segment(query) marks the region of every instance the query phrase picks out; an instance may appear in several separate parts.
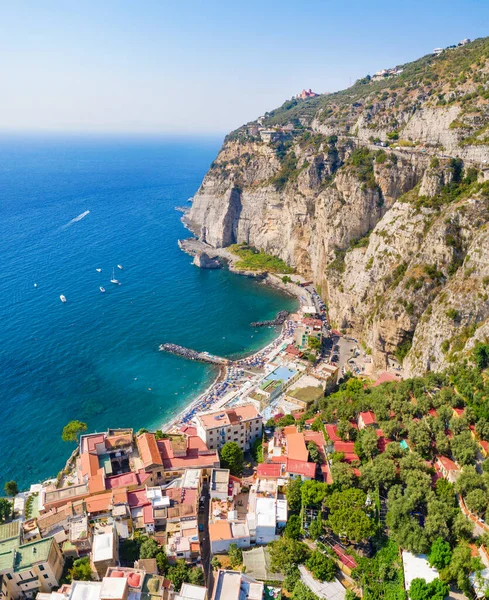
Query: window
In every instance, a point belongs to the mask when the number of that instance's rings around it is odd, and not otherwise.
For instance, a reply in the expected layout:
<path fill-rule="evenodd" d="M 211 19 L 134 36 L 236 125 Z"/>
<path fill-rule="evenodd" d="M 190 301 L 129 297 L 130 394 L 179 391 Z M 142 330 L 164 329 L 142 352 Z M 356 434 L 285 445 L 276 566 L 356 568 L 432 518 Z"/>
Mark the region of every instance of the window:
<path fill-rule="evenodd" d="M 49 576 L 46 572 L 44 575 L 45 580 L 46 578 L 47 580 Z"/>
<path fill-rule="evenodd" d="M 161 478 L 162 475 L 161 472 L 157 472 L 157 478 Z"/>
<path fill-rule="evenodd" d="M 39 569 L 40 571 L 44 571 L 45 570 L 43 565 L 39 565 Z"/>
<path fill-rule="evenodd" d="M 7 578 L 10 580 L 12 580 L 12 575 L 9 573 L 7 573 Z"/>

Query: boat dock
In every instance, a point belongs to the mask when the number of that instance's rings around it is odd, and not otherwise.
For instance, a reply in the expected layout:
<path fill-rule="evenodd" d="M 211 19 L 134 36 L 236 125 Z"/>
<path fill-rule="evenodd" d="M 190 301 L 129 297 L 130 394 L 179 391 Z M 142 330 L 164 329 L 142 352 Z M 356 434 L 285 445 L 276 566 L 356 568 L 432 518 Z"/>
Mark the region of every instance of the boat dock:
<path fill-rule="evenodd" d="M 222 366 L 230 365 L 233 362 L 229 359 L 213 355 L 207 352 L 200 352 L 172 343 L 164 343 L 159 346 L 159 350 L 191 360 Z"/>

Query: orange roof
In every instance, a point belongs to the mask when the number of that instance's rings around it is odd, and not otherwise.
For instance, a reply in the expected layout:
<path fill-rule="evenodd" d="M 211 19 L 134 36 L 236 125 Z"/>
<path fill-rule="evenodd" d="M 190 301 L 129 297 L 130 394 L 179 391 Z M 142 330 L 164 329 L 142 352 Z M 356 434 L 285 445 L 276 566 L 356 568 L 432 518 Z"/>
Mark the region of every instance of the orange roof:
<path fill-rule="evenodd" d="M 383 372 L 378 378 L 375 382 L 372 387 L 375 387 L 380 385 L 383 383 L 395 381 L 399 381 L 399 377 L 394 374 L 386 372 Z"/>
<path fill-rule="evenodd" d="M 105 472 L 103 468 L 99 468 L 96 474 L 89 477 L 88 482 L 88 486 L 90 494 L 96 494 L 105 491 Z"/>
<path fill-rule="evenodd" d="M 154 465 L 163 465 L 156 440 L 155 435 L 151 433 L 144 433 L 137 437 L 137 444 L 139 451 L 140 457 L 145 468 L 148 468 Z"/>
<path fill-rule="evenodd" d="M 328 484 L 332 484 L 334 482 L 333 479 L 332 475 L 331 470 L 328 463 L 324 463 L 326 464 L 321 465 L 321 471 L 323 475 L 324 481 L 324 482 Z"/>
<path fill-rule="evenodd" d="M 82 454 L 85 453 L 96 453 L 97 449 L 97 445 L 104 444 L 105 446 L 105 439 L 106 435 L 103 433 L 97 433 L 93 434 L 87 434 L 83 436 L 82 441 L 82 446 L 81 450 Z"/>
<path fill-rule="evenodd" d="M 363 412 L 359 412 L 359 418 L 361 418 L 365 426 L 366 425 L 372 425 L 376 423 L 376 419 L 375 414 L 371 411 L 367 411 Z"/>
<path fill-rule="evenodd" d="M 325 445 L 325 440 L 324 436 L 322 432 L 317 432 L 310 430 L 304 432 L 304 437 L 306 444 L 311 441 L 315 443 L 321 448 Z"/>
<path fill-rule="evenodd" d="M 127 503 L 127 489 L 120 489 L 100 494 L 89 496 L 85 499 L 86 508 L 88 513 L 94 513 L 108 511 L 110 507 L 114 505 L 114 504 Z"/>
<path fill-rule="evenodd" d="M 85 452 L 81 454 L 80 460 L 81 470 L 82 476 L 91 476 L 96 475 L 100 467 L 97 454 L 87 453 L 89 452 Z"/>
<path fill-rule="evenodd" d="M 232 533 L 231 526 L 229 522 L 225 520 L 220 520 L 214 523 L 209 523 L 208 527 L 209 531 L 209 537 L 211 541 L 225 540 L 229 540 L 233 538 Z"/>
<path fill-rule="evenodd" d="M 257 477 L 269 478 L 279 478 L 281 475 L 282 466 L 278 463 L 260 463 L 257 468 Z"/>
<path fill-rule="evenodd" d="M 303 433 L 293 433 L 286 436 L 287 450 L 287 457 L 294 460 L 307 462 L 309 454 L 305 444 L 304 437 Z"/>
<path fill-rule="evenodd" d="M 450 471 L 459 471 L 460 469 L 456 463 L 454 461 L 447 457 L 441 455 L 437 455 L 436 459 L 442 466 L 445 470 Z"/>
<path fill-rule="evenodd" d="M 283 428 L 283 434 L 285 435 L 289 435 L 295 433 L 297 433 L 297 427 L 294 425 L 288 425 Z"/>
<path fill-rule="evenodd" d="M 337 426 L 334 424 L 326 424 L 325 427 L 328 436 L 332 442 L 338 442 L 342 439 L 338 436 L 337 431 Z"/>
<path fill-rule="evenodd" d="M 286 466 L 286 472 L 289 473 L 302 475 L 309 478 L 314 479 L 316 470 L 316 463 L 305 461 L 289 459 L 288 458 Z"/>

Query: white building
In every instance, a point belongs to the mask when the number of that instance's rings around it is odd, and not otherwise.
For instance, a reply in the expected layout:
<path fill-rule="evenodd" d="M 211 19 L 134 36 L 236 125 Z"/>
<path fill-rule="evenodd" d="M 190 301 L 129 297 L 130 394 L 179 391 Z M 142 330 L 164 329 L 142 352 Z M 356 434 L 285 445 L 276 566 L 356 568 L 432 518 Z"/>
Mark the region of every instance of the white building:
<path fill-rule="evenodd" d="M 402 556 L 404 575 L 405 589 L 408 591 L 414 578 L 420 578 L 425 579 L 426 583 L 430 583 L 438 577 L 438 572 L 434 567 L 430 567 L 426 554 L 415 555 L 407 551 L 403 551 Z"/>
<path fill-rule="evenodd" d="M 229 409 L 207 413 L 202 413 L 196 416 L 196 427 L 198 436 L 202 439 L 208 448 L 212 450 L 221 448 L 226 442 L 236 442 L 242 450 L 246 450 L 250 449 L 255 440 L 262 437 L 262 419 L 255 406 L 251 403 Z"/>
<path fill-rule="evenodd" d="M 264 592 L 264 584 L 240 572 L 223 570 L 219 570 L 215 580 L 214 590 L 213 591 L 212 600 L 262 600 Z"/>

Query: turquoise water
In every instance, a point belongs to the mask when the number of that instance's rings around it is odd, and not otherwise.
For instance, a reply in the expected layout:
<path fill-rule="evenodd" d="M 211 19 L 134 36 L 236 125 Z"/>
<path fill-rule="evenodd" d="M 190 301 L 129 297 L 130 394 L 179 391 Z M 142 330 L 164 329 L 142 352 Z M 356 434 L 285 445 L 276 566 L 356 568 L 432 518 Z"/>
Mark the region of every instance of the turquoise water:
<path fill-rule="evenodd" d="M 87 422 L 90 431 L 103 430 L 110 426 L 152 427 L 160 425 L 208 385 L 215 375 L 214 369 L 158 352 L 159 343 L 171 341 L 224 356 L 252 350 L 267 344 L 274 336 L 273 329 L 251 330 L 249 322 L 269 318 L 282 308 L 293 309 L 296 301 L 257 283 L 225 271 L 198 270 L 177 246 L 177 239 L 187 235 L 174 208 L 194 194 L 221 144 L 221 139 L 15 138 L 0 140 L 0 378 L 0 396 L 2 451 L 0 455 L 0 485 L 12 478 L 23 486 L 56 474 L 73 448 L 60 440 L 63 425 L 73 417 Z M 113 266 L 121 286 L 110 284 Z M 59 294 L 67 296 L 67 304 L 60 303 Z M 78 221 L 72 221 L 87 211 L 91 211 Z"/>

